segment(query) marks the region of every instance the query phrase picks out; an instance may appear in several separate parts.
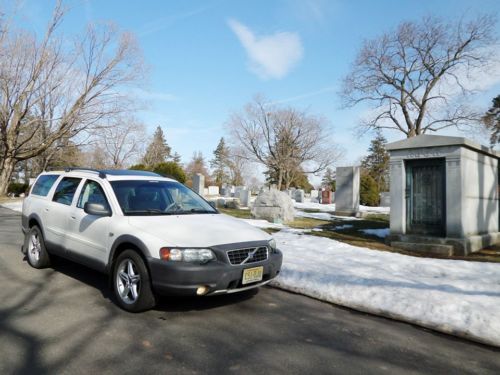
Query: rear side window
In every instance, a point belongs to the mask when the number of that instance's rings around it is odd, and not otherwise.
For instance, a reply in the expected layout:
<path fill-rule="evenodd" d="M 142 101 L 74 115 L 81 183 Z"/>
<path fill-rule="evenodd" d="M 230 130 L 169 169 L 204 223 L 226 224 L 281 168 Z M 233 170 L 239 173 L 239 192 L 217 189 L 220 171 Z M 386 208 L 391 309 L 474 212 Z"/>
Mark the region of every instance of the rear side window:
<path fill-rule="evenodd" d="M 80 178 L 64 177 L 59 183 L 54 194 L 53 199 L 55 202 L 67 205 L 71 205 L 74 195 L 76 191 L 81 180 Z"/>
<path fill-rule="evenodd" d="M 42 196 L 47 196 L 48 193 L 55 182 L 59 176 L 60 175 L 43 175 L 38 178 L 34 186 L 33 187 L 31 194 Z"/>

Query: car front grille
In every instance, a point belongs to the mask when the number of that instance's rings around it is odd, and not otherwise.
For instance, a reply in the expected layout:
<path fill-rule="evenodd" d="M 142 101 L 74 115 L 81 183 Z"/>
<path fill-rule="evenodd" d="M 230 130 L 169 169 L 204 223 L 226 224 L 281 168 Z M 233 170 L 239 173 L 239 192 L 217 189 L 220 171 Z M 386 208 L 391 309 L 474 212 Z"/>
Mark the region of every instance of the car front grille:
<path fill-rule="evenodd" d="M 250 248 L 235 250 L 231 250 L 227 252 L 229 260 L 232 265 L 249 264 L 267 260 L 268 258 L 268 248 L 264 246 L 256 248 Z"/>

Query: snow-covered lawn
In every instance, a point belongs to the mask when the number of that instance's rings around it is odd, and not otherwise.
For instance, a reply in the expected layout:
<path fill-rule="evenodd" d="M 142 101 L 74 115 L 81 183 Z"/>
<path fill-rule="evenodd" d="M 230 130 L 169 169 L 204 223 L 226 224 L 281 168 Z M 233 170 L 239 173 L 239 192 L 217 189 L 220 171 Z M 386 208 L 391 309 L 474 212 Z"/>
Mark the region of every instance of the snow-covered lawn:
<path fill-rule="evenodd" d="M 7 202 L 0 203 L 0 206 L 6 208 L 16 211 L 21 212 L 22 210 L 22 200 L 12 200 L 11 202 L 7 201 Z"/>
<path fill-rule="evenodd" d="M 303 203 L 299 203 L 295 202 L 294 205 L 295 208 L 301 210 L 315 210 L 323 212 L 335 212 L 335 204 L 322 204 L 314 202 L 307 202 L 307 201 Z M 391 211 L 389 207 L 371 207 L 360 205 L 360 212 L 381 213 L 387 214 Z"/>
<path fill-rule="evenodd" d="M 500 264 L 462 261 L 419 258 L 394 253 L 371 250 L 316 236 L 295 234 L 287 231 L 281 231 L 273 235 L 284 255 L 284 262 L 281 274 L 271 285 L 358 310 L 391 317 L 448 333 L 470 338 L 482 342 L 500 346 Z"/>

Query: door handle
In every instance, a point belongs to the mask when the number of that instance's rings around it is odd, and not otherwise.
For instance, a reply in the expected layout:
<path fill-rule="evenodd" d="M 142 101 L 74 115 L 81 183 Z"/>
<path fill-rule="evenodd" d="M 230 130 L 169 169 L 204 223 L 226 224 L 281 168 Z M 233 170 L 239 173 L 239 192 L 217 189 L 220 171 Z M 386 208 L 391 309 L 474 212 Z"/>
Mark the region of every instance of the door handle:
<path fill-rule="evenodd" d="M 71 219 L 76 219 L 76 216 L 71 216 Z"/>

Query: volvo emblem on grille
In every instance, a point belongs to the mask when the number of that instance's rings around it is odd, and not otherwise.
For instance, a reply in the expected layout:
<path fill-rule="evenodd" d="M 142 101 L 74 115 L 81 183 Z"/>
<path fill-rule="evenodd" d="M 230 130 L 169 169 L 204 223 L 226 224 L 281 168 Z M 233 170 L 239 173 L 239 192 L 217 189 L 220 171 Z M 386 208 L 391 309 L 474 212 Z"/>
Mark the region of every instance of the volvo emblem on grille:
<path fill-rule="evenodd" d="M 255 248 L 253 251 L 249 252 L 247 258 L 240 264 L 244 264 L 249 261 L 253 259 L 254 255 L 258 250 L 258 248 Z"/>

